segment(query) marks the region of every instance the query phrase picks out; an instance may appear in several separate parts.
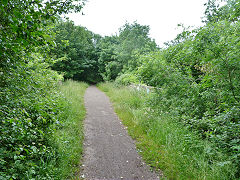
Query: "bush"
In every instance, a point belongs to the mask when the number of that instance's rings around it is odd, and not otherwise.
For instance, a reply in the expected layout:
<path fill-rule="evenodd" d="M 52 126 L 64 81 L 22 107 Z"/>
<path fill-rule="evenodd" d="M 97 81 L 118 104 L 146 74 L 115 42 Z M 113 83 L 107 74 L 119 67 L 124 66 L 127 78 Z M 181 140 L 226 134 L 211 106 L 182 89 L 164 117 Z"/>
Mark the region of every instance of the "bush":
<path fill-rule="evenodd" d="M 112 83 L 103 83 L 99 85 L 100 89 L 104 90 L 110 98 L 114 105 L 114 109 L 121 119 L 128 130 L 128 132 L 136 141 L 138 151 L 146 162 L 152 167 L 163 171 L 164 177 L 171 179 L 236 179 L 237 166 L 228 156 L 228 154 L 222 153 L 220 149 L 216 148 L 215 144 L 203 139 L 196 131 L 193 131 L 181 121 L 171 107 L 171 109 L 167 108 L 165 103 L 159 102 L 159 98 L 155 91 L 148 94 L 144 91 L 136 91 L 125 86 L 120 87 Z"/>
<path fill-rule="evenodd" d="M 39 55 L 32 55 L 33 60 L 26 65 L 19 63 L 17 67 L 11 69 L 3 75 L 6 83 L 4 87 L 1 87 L 1 99 L 2 105 L 0 109 L 1 124 L 0 129 L 1 133 L 0 140 L 0 160 L 1 158 L 0 175 L 1 179 L 30 179 L 34 178 L 41 179 L 48 179 L 53 177 L 55 162 L 57 158 L 56 149 L 53 142 L 51 142 L 51 136 L 60 121 L 64 102 L 56 88 L 61 78 L 57 73 L 51 70 L 47 69 L 47 64 L 42 62 L 43 58 Z"/>
<path fill-rule="evenodd" d="M 205 26 L 190 33 L 185 32 L 173 43 L 167 48 L 157 53 L 151 53 L 139 57 L 138 61 L 140 65 L 136 72 L 136 76 L 140 78 L 143 83 L 157 87 L 156 94 L 151 101 L 152 107 L 160 109 L 159 113 L 170 113 L 176 117 L 182 123 L 191 130 L 199 133 L 202 139 L 206 139 L 215 144 L 217 151 L 225 153 L 229 159 L 224 163 L 234 163 L 238 169 L 235 175 L 238 179 L 240 176 L 240 150 L 239 146 L 240 140 L 240 130 L 239 126 L 240 120 L 240 83 L 240 62 L 238 56 L 240 47 L 239 45 L 240 41 L 238 37 L 240 30 L 240 22 L 219 21 L 210 23 Z"/>
<path fill-rule="evenodd" d="M 118 77 L 117 78 L 115 81 L 116 83 L 124 85 L 128 85 L 136 83 L 138 83 L 137 77 L 133 74 L 129 73 L 125 73 L 123 74 Z"/>

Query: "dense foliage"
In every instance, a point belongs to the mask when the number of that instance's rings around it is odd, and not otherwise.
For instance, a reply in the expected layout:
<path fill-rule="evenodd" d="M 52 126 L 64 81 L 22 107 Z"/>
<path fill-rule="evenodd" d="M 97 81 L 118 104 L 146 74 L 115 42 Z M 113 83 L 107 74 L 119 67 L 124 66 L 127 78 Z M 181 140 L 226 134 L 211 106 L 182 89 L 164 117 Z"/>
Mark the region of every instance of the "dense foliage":
<path fill-rule="evenodd" d="M 165 48 L 159 49 L 154 41 L 149 36 L 149 27 L 135 22 L 131 24 L 127 23 L 119 29 L 119 34 L 114 36 L 101 37 L 80 26 L 76 26 L 72 21 L 60 19 L 60 15 L 70 12 L 80 12 L 85 0 L 1 0 L 0 7 L 0 116 L 0 179 L 49 179 L 59 177 L 58 168 L 59 150 L 52 137 L 62 119 L 66 118 L 63 111 L 66 111 L 66 101 L 58 91 L 57 86 L 62 78 L 96 83 L 100 81 L 114 81 L 127 85 L 131 83 L 140 83 L 156 87 L 156 92 L 149 102 L 149 107 L 159 114 L 170 114 L 191 131 L 198 134 L 201 138 L 214 144 L 214 148 L 206 149 L 206 154 L 212 157 L 221 152 L 229 158 L 219 162 L 218 166 L 235 166 L 230 174 L 234 174 L 234 178 L 240 178 L 240 61 L 239 57 L 240 51 L 240 0 L 227 0 L 225 5 L 219 6 L 217 0 L 209 0 L 206 6 L 204 26 L 193 30 L 185 30 L 172 41 L 167 43 Z M 209 159 L 209 164 L 213 164 L 213 159 Z M 60 76 L 57 72 L 63 73 Z M 148 123 L 157 123 L 152 121 Z"/>
<path fill-rule="evenodd" d="M 54 174 L 53 169 L 55 162 L 56 151 L 50 141 L 51 135 L 61 116 L 62 108 L 62 100 L 56 90 L 58 80 L 60 80 L 59 75 L 48 69 L 42 62 L 42 57 L 36 55 L 31 58 L 34 58 L 34 62 L 22 65 L 20 64 L 14 69 L 9 69 L 7 73 L 3 74 L 7 76 L 6 87 L 1 90 L 1 106 L 0 110 L 1 124 L 0 129 L 1 133 L 0 140 L 1 145 L 0 149 L 1 163 L 0 170 L 1 168 L 0 177 L 2 179 L 14 179 L 49 178 Z"/>
<path fill-rule="evenodd" d="M 136 54 L 144 54 L 158 48 L 155 42 L 149 38 L 149 27 L 141 25 L 136 22 L 132 24 L 127 23 L 121 28 L 118 36 L 110 36 L 102 37 L 89 31 L 85 27 L 77 26 L 72 22 L 67 20 L 65 21 L 60 21 L 54 28 L 55 35 L 55 40 L 57 44 L 57 48 L 54 48 L 51 52 L 52 56 L 57 58 L 59 61 L 52 66 L 52 69 L 56 70 L 59 72 L 63 73 L 65 78 L 84 81 L 94 83 L 106 80 L 115 80 L 118 76 L 124 72 L 131 71 L 136 68 Z"/>
<path fill-rule="evenodd" d="M 140 25 L 136 21 L 132 24 L 126 23 L 119 31 L 119 36 L 105 37 L 101 39 L 97 45 L 98 54 L 99 56 L 98 60 L 99 64 L 99 72 L 102 76 L 104 80 L 110 81 L 111 80 L 115 80 L 119 76 L 125 72 L 130 72 L 135 69 L 137 65 L 136 62 L 136 54 L 144 54 L 152 51 L 157 49 L 157 45 L 156 45 L 155 41 L 149 38 L 149 26 Z"/>
<path fill-rule="evenodd" d="M 86 28 L 79 26 L 75 26 L 73 22 L 68 20 L 64 21 L 60 20 L 54 27 L 56 47 L 51 50 L 51 55 L 60 61 L 56 62 L 51 68 L 59 72 L 64 74 L 64 79 L 71 79 L 93 83 L 95 83 L 102 80 L 102 79 L 98 72 L 98 57 L 96 51 L 95 45 L 100 37 L 87 30 Z"/>
<path fill-rule="evenodd" d="M 0 4 L 0 81 L 0 145 L 0 179 L 53 179 L 57 174 L 57 148 L 52 141 L 52 135 L 62 118 L 62 114 L 64 101 L 57 90 L 57 86 L 62 77 L 55 72 L 48 67 L 55 61 L 48 56 L 48 50 L 50 46 L 54 45 L 51 32 L 49 27 L 61 14 L 73 11 L 78 12 L 82 6 L 82 1 L 64 0 L 54 0 L 48 1 L 44 0 L 2 0 Z"/>
<path fill-rule="evenodd" d="M 154 109 L 160 113 L 170 113 L 178 117 L 179 121 L 186 125 L 190 129 L 199 133 L 203 139 L 206 139 L 215 144 L 216 148 L 209 150 L 209 153 L 214 153 L 223 152 L 229 156 L 228 160 L 219 163 L 223 166 L 227 164 L 235 164 L 237 168 L 235 175 L 238 179 L 240 176 L 240 87 L 240 61 L 239 57 L 240 51 L 240 45 L 239 0 L 232 0 L 222 7 L 217 6 L 216 1 L 208 1 L 206 13 L 205 26 L 191 31 L 186 30 L 177 36 L 175 40 L 168 43 L 166 48 L 161 50 L 138 56 L 137 61 L 138 66 L 130 75 L 126 75 L 122 81 L 126 82 L 128 77 L 131 79 L 136 79 L 141 83 L 156 87 L 157 95 L 152 99 L 151 103 Z"/>
<path fill-rule="evenodd" d="M 116 83 L 108 83 L 101 83 L 97 86 L 108 95 L 113 103 L 114 109 L 121 119 L 124 125 L 127 126 L 128 133 L 136 140 L 138 151 L 142 156 L 145 162 L 156 169 L 160 169 L 157 172 L 163 172 L 164 177 L 168 179 L 192 179 L 196 180 L 211 179 L 223 180 L 230 179 L 236 179 L 236 172 L 237 166 L 233 163 L 226 163 L 229 159 L 228 155 L 215 150 L 216 146 L 215 144 L 203 139 L 196 131 L 190 131 L 188 126 L 183 123 L 176 114 L 172 113 L 172 109 L 168 110 L 164 110 L 154 99 L 156 92 L 149 92 L 145 90 L 145 86 L 138 90 L 134 88 L 120 85 Z"/>

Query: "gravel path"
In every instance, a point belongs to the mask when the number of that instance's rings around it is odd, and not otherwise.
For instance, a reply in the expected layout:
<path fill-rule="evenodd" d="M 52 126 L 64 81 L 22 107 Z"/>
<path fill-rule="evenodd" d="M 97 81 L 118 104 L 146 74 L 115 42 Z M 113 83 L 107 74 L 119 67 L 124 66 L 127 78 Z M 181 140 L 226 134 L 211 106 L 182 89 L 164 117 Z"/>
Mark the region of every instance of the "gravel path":
<path fill-rule="evenodd" d="M 159 179 L 156 174 L 150 171 L 148 166 L 144 164 L 141 158 L 136 151 L 136 147 L 133 140 L 129 136 L 125 128 L 115 113 L 108 98 L 104 93 L 100 91 L 94 86 L 90 86 L 87 90 L 85 96 L 85 106 L 87 111 L 87 115 L 85 121 L 85 139 L 84 146 L 85 150 L 83 162 L 84 166 L 83 173 L 83 177 L 88 180 L 120 180 L 124 179 L 131 180 L 139 179 L 154 180 Z"/>

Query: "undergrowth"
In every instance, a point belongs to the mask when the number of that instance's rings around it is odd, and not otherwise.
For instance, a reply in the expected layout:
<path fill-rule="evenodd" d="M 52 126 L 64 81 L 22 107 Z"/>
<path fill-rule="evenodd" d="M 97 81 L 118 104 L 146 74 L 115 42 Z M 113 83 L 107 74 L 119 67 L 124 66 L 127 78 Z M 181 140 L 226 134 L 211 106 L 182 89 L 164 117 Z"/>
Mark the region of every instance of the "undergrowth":
<path fill-rule="evenodd" d="M 151 167 L 162 170 L 164 175 L 169 179 L 237 179 L 234 177 L 237 168 L 229 161 L 229 157 L 223 153 L 214 144 L 202 139 L 200 135 L 188 128 L 182 123 L 178 119 L 177 115 L 173 112 L 162 109 L 153 103 L 154 96 L 155 96 L 154 92 L 149 94 L 124 87 L 120 87 L 112 83 L 102 83 L 97 86 L 106 93 L 114 104 L 115 111 L 123 122 L 128 128 L 128 132 L 133 138 L 137 140 L 137 146 L 143 158 Z"/>
<path fill-rule="evenodd" d="M 60 86 L 60 90 L 65 98 L 67 103 L 66 102 L 65 108 L 63 112 L 63 121 L 60 128 L 59 128 L 54 135 L 54 139 L 58 147 L 59 155 L 59 179 L 75 179 L 79 175 L 78 172 L 80 170 L 81 160 L 83 149 L 83 141 L 84 137 L 83 130 L 83 120 L 85 116 L 86 111 L 85 110 L 83 97 L 86 89 L 89 86 L 85 83 L 81 82 L 77 82 L 68 80 Z"/>
<path fill-rule="evenodd" d="M 0 91 L 0 180 L 19 179 L 54 179 L 57 169 L 56 167 L 58 154 L 54 142 L 52 142 L 51 138 L 61 120 L 62 111 L 64 106 L 64 101 L 57 89 L 58 82 L 61 81 L 61 76 L 49 69 L 47 64 L 43 62 L 43 57 L 39 54 L 31 54 L 32 61 L 26 64 L 22 63 L 15 63 L 16 67 L 12 67 L 0 75 L 1 82 Z"/>

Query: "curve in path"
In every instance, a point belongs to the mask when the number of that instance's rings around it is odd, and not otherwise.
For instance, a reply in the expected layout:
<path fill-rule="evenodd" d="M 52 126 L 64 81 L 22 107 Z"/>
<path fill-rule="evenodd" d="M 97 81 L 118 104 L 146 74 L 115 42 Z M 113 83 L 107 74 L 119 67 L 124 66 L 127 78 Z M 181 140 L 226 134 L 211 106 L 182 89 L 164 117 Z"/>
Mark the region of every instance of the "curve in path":
<path fill-rule="evenodd" d="M 85 99 L 85 106 L 87 111 L 87 115 L 85 121 L 85 135 L 84 150 L 85 148 L 83 163 L 84 161 L 84 167 L 83 171 L 84 177 L 88 180 L 101 180 L 112 179 L 116 180 L 125 179 L 131 180 L 140 179 L 152 180 L 159 179 L 155 173 L 150 171 L 148 166 L 143 162 L 141 158 L 138 154 L 134 142 L 130 137 L 119 119 L 115 113 L 108 98 L 104 93 L 99 90 L 94 86 L 90 86 L 86 91 L 84 99 Z"/>

